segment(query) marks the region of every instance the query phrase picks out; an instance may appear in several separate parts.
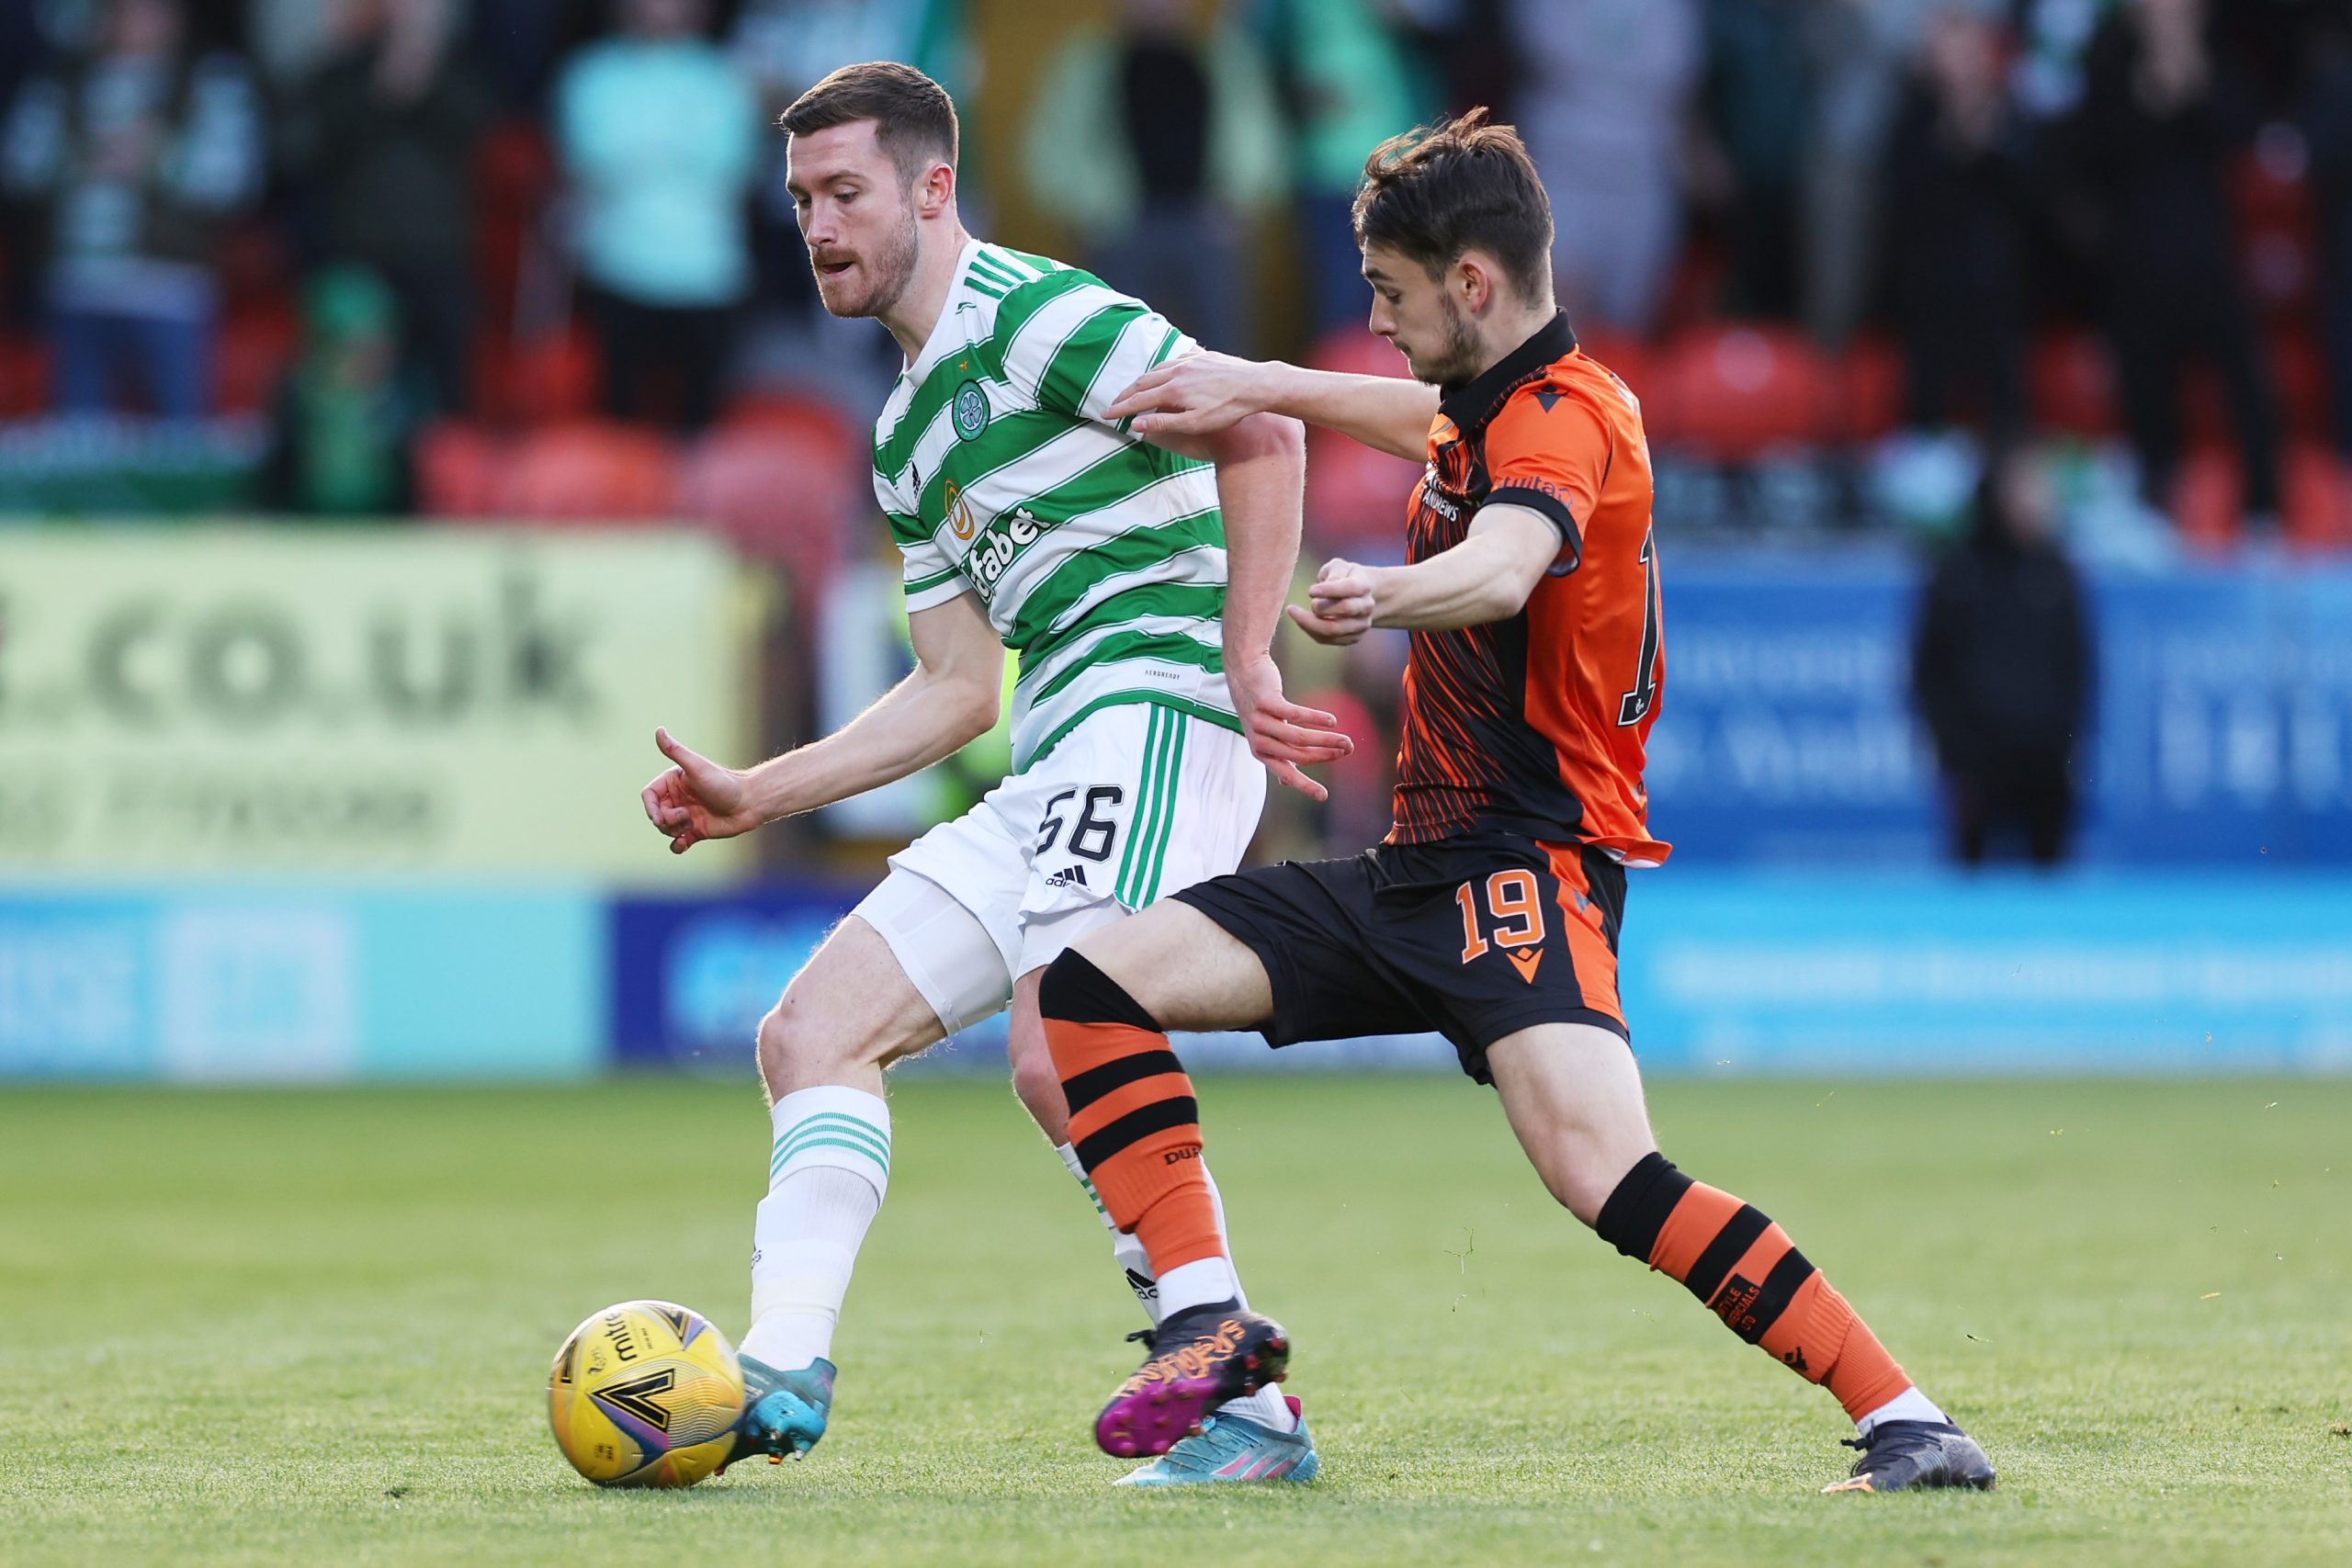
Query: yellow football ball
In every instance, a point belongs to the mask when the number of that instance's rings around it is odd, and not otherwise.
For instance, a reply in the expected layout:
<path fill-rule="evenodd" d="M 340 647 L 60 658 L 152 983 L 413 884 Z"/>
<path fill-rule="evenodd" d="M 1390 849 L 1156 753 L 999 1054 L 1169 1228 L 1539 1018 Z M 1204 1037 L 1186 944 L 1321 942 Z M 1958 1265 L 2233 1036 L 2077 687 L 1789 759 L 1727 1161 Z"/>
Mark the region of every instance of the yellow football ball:
<path fill-rule="evenodd" d="M 744 1383 L 736 1353 L 720 1333 L 701 1314 L 667 1302 L 642 1300 L 623 1303 L 592 1315 L 570 1335 L 554 1359 L 549 1386 L 551 1424 L 558 1445 L 578 1472 L 602 1486 L 689 1486 L 722 1466 L 731 1451 L 744 1401 Z"/>

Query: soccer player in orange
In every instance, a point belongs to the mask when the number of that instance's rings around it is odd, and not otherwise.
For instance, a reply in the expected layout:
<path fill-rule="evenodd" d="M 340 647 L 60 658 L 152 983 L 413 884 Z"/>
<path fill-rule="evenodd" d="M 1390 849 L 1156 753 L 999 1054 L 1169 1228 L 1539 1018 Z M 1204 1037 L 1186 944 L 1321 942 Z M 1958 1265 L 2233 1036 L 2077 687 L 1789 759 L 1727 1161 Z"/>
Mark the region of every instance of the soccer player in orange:
<path fill-rule="evenodd" d="M 1833 1492 L 1994 1484 L 1984 1450 L 1919 1392 L 1854 1311 L 1775 1223 L 1737 1197 L 1694 1180 L 1657 1152 L 1616 989 L 1616 955 L 1628 868 L 1658 864 L 1668 851 L 1647 831 L 1643 756 L 1664 682 L 1659 571 L 1651 529 L 1652 476 L 1637 400 L 1585 353 L 1552 300 L 1549 202 L 1518 135 L 1479 112 L 1390 141 L 1371 155 L 1354 210 L 1375 333 L 1400 349 L 1415 380 L 1333 375 L 1199 354 L 1146 374 L 1110 410 L 1147 435 L 1197 435 L 1263 410 L 1300 418 L 1429 465 L 1408 512 L 1407 566 L 1329 562 L 1293 619 L 1319 642 L 1350 643 L 1377 626 L 1411 631 L 1393 832 L 1353 859 L 1280 865 L 1210 879 L 1079 942 L 1046 971 L 1040 1004 L 1078 1154 L 1116 1225 L 1142 1240 L 1159 1282 L 1163 1315 L 1148 1357 L 1098 1417 L 1097 1442 L 1114 1454 L 1160 1453 L 1236 1393 L 1283 1376 L 1291 1346 L 1278 1324 L 1242 1307 L 1206 1181 L 1193 1090 L 1164 1032 L 1255 1027 L 1274 1045 L 1425 1027 L 1445 1034 L 1470 1077 L 1498 1089 L 1513 1132 L 1553 1195 L 1608 1243 L 1681 1283 L 1734 1332 L 1831 1393 L 1858 1425 L 1862 1458 Z"/>

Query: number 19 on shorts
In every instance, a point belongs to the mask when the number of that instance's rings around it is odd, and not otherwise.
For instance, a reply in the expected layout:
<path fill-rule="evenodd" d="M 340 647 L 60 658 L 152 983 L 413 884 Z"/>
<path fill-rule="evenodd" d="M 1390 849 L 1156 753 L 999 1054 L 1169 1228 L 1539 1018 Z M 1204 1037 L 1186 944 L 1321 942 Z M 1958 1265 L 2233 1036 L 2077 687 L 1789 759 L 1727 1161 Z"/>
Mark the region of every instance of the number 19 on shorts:
<path fill-rule="evenodd" d="M 1454 896 L 1463 919 L 1464 946 L 1460 961 L 1466 964 L 1487 953 L 1491 944 L 1509 949 L 1542 943 L 1545 933 L 1545 917 L 1535 877 L 1526 869 L 1513 868 L 1493 873 L 1481 883 L 1476 879 L 1460 884 Z M 1483 890 L 1484 919 L 1479 907 Z"/>

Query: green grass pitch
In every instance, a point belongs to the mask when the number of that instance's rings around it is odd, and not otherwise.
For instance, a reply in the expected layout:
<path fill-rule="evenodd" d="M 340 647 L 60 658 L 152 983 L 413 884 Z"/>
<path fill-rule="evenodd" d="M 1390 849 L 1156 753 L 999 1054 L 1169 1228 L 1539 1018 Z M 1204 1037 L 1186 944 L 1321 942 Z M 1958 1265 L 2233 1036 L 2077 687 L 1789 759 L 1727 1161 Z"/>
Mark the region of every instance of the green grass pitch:
<path fill-rule="evenodd" d="M 1996 1495 L 1817 1497 L 1849 1458 L 1833 1403 L 1726 1334 L 1678 1288 L 1623 1261 L 1552 1207 L 1513 1148 L 1491 1095 L 1453 1078 L 1294 1078 L 1204 1082 L 1211 1147 L 1256 1303 L 1286 1320 L 1326 1472 L 1312 1488 L 1183 1495 L 1110 1492 L 1121 1466 L 1091 1450 L 1090 1417 L 1133 1356 L 1120 1336 L 1138 1322 L 1091 1212 L 1000 1084 L 917 1080 L 898 1089 L 895 1184 L 847 1303 L 834 1432 L 805 1464 L 752 1464 L 683 1494 L 599 1493 L 563 1466 L 544 1424 L 546 1362 L 574 1321 L 616 1298 L 673 1296 L 740 1333 L 766 1128 L 753 1088 L 659 1080 L 547 1089 L 269 1092 L 0 1090 L 0 1562 L 54 1562 L 1217 1563 L 2337 1563 L 2352 1557 L 2352 1082 L 1661 1084 L 1654 1109 L 1669 1155 L 1778 1217 L 2003 1469 Z"/>

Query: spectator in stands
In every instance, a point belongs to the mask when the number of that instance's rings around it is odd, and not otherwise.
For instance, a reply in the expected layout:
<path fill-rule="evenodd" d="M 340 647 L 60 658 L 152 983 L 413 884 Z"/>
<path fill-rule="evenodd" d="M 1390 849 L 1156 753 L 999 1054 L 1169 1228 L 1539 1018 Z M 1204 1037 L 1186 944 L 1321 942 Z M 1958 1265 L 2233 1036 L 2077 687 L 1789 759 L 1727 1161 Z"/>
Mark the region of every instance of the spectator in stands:
<path fill-rule="evenodd" d="M 2253 118 L 2227 62 L 2211 50 L 2203 0 L 2133 0 L 2102 23 L 2088 53 L 2084 97 L 2075 127 L 2085 188 L 2099 212 L 2100 251 L 2124 414 L 2148 505 L 2168 511 L 2183 448 L 2179 404 L 2183 375 L 2193 359 L 2211 363 L 2221 375 L 2238 443 L 2247 520 L 2256 528 L 2276 529 L 2280 501 L 2277 404 L 2234 257 L 2235 224 L 2225 185 L 2228 161 L 2251 137 Z"/>
<path fill-rule="evenodd" d="M 292 93 L 332 59 L 343 44 L 351 24 L 351 12 L 369 0 L 244 0 L 243 39 L 256 71 L 272 96 L 282 97 Z"/>
<path fill-rule="evenodd" d="M 376 275 L 353 265 L 322 270 L 305 288 L 303 340 L 299 359 L 280 390 L 276 408 L 274 446 L 264 473 L 264 502 L 275 510 L 306 515 L 385 515 L 407 512 L 412 506 L 411 446 L 418 423 L 415 402 L 402 384 L 397 297 Z"/>
<path fill-rule="evenodd" d="M 1033 202 L 1082 236 L 1091 266 L 1112 286 L 1148 299 L 1178 325 L 1211 348 L 1247 354 L 1254 348 L 1245 229 L 1250 219 L 1284 195 L 1286 155 L 1271 71 L 1256 42 L 1226 6 L 1204 38 L 1186 0 L 1122 0 L 1114 28 L 1084 28 L 1071 35 L 1047 68 L 1026 129 L 1025 182 Z"/>
<path fill-rule="evenodd" d="M 622 34 L 589 46 L 567 62 L 557 87 L 557 137 L 574 209 L 576 257 L 589 318 L 603 354 L 605 412 L 621 420 L 652 417 L 657 378 L 671 382 L 673 423 L 684 431 L 698 430 L 712 421 L 726 386 L 732 316 L 748 293 L 751 273 L 744 219 L 745 197 L 757 173 L 759 125 L 753 87 L 729 56 L 700 36 L 705 8 L 700 0 L 618 0 Z"/>
<path fill-rule="evenodd" d="M 210 406 L 214 330 L 221 303 L 213 256 L 220 223 L 252 200 L 261 183 L 261 125 L 256 96 L 243 62 L 221 52 L 195 58 L 185 44 L 186 18 L 176 0 L 111 0 L 105 9 L 97 49 L 28 84 L 17 96 L 0 149 L 0 177 L 9 193 L 36 206 L 42 228 L 54 405 L 62 413 L 96 413 L 107 409 L 118 372 L 134 371 L 152 412 L 174 420 L 201 417 Z"/>
<path fill-rule="evenodd" d="M 1579 324 L 1645 333 L 1653 326 L 1681 243 L 1684 196 L 1683 164 L 1694 93 L 1703 61 L 1702 19 L 1696 0 L 1510 0 L 1507 15 L 1509 47 L 1521 67 L 1510 111 L 1544 179 L 1555 223 L 1554 263 L 1562 302 Z"/>
<path fill-rule="evenodd" d="M 2330 440 L 2341 460 L 2352 465 L 2352 6 L 2340 3 L 2315 30 L 2306 58 L 2307 79 L 2301 118 L 2311 152 L 2311 175 L 2319 229 L 2319 299 L 2330 395 Z"/>
<path fill-rule="evenodd" d="M 1833 351 L 1847 347 L 1871 310 L 1880 247 L 1883 176 L 1888 140 L 1902 95 L 1905 67 L 1917 53 L 1926 15 L 1961 2 L 1989 12 L 2007 0 L 1817 0 L 1805 12 L 1804 37 L 1814 102 L 1807 122 L 1798 191 L 1803 319 L 1815 342 Z"/>
<path fill-rule="evenodd" d="M 1369 311 L 1370 291 L 1361 276 L 1362 257 L 1353 234 L 1352 202 L 1367 152 L 1383 141 L 1425 119 L 1430 107 L 1418 88 L 1408 51 L 1422 35 L 1414 0 L 1266 0 L 1261 10 L 1268 50 L 1296 139 L 1298 209 L 1311 322 L 1316 336 L 1350 324 L 1361 329 Z"/>
<path fill-rule="evenodd" d="M 1733 309 L 1746 314 L 1782 319 L 1794 315 L 1799 299 L 1798 190 L 1815 107 L 1806 0 L 1707 0 L 1707 66 L 1704 96 L 1708 120 L 1730 173 L 1727 220 Z"/>
<path fill-rule="evenodd" d="M 593 21 L 601 19 L 607 0 L 467 0 L 470 20 L 468 52 L 480 63 L 503 111 L 536 119 L 545 109 L 548 92 L 570 46 L 594 31 Z"/>
<path fill-rule="evenodd" d="M 430 408 L 458 414 L 468 410 L 473 321 L 471 154 L 490 110 L 489 96 L 469 61 L 453 48 L 454 0 L 357 0 L 343 11 L 345 29 L 332 58 L 295 91 L 279 134 L 288 168 L 314 185 L 328 259 L 365 265 L 390 287 L 399 302 L 407 361 L 416 367 Z"/>
<path fill-rule="evenodd" d="M 2052 535 L 2052 507 L 2043 459 L 2027 448 L 1997 448 L 1984 468 L 1971 534 L 1940 562 L 1927 587 L 1915 641 L 1912 689 L 1946 781 L 1955 858 L 1967 866 L 1983 863 L 1996 837 L 2021 833 L 2028 859 L 2038 865 L 2054 865 L 2065 855 L 2074 816 L 2073 756 L 2084 738 L 2093 663 L 2091 634 L 2077 573 Z"/>
<path fill-rule="evenodd" d="M 1948 3 L 1932 16 L 1917 71 L 1896 118 L 1885 168 L 1887 251 L 1894 315 L 1905 355 L 1907 421 L 1919 427 L 1945 426 L 1971 405 L 1997 442 L 2022 436 L 2028 411 L 2025 361 L 2035 198 L 2028 132 L 2008 98 L 2001 28 L 1975 0 Z"/>
<path fill-rule="evenodd" d="M 827 399 L 865 424 L 901 366 L 896 346 L 864 322 L 832 318 L 820 305 L 787 181 L 786 137 L 764 137 L 751 212 L 751 241 L 759 316 L 740 347 L 736 373 L 750 386 L 799 384 Z M 729 50 L 760 92 L 763 122 L 772 124 L 798 95 L 841 66 L 873 60 L 895 60 L 919 68 L 963 102 L 974 66 L 962 0 L 747 0 L 731 31 Z M 977 160 L 967 160 L 959 174 L 958 197 L 967 209 L 973 205 Z"/>

